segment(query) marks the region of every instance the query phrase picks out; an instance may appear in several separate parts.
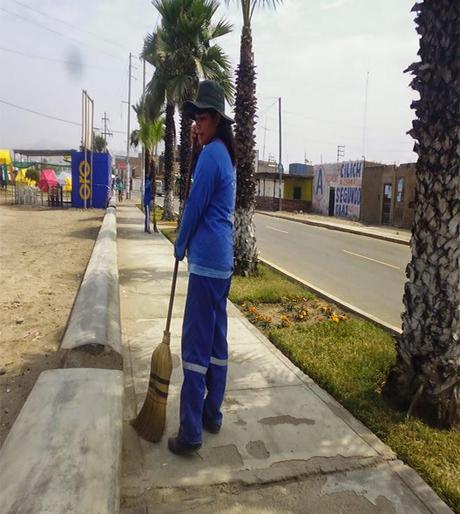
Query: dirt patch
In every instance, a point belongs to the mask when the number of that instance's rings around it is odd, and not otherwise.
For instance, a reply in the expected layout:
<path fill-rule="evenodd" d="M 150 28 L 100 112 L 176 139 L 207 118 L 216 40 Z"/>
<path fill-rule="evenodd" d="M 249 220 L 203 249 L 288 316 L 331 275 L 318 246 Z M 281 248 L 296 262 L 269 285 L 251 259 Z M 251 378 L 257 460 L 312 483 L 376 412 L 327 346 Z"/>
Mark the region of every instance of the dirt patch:
<path fill-rule="evenodd" d="M 57 352 L 64 332 L 71 309 L 101 224 L 104 212 L 99 210 L 53 209 L 7 206 L 0 205 L 0 212 L 0 428 L 0 442 L 1 446 L 40 373 L 44 370 L 61 367 L 61 354 Z"/>

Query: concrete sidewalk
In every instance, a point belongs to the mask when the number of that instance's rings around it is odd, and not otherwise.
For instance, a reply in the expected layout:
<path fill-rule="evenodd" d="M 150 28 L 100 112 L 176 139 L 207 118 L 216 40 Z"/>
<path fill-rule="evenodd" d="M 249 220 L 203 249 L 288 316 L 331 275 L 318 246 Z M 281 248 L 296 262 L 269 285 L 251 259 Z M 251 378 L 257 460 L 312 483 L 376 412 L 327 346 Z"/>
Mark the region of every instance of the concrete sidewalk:
<path fill-rule="evenodd" d="M 256 213 L 270 216 L 328 229 L 351 233 L 401 244 L 410 245 L 411 231 L 406 229 L 401 229 L 394 227 L 365 225 L 361 223 L 346 219 L 341 218 L 324 216 L 310 213 L 297 214 L 285 211 L 275 212 L 262 211 L 258 210 Z"/>
<path fill-rule="evenodd" d="M 395 459 L 394 454 L 308 377 L 296 368 L 229 303 L 229 334 L 230 360 L 223 429 L 219 435 L 205 434 L 203 448 L 196 454 L 187 458 L 175 456 L 166 449 L 167 436 L 177 433 L 179 400 L 182 372 L 180 357 L 180 336 L 187 281 L 185 265 L 180 268 L 172 329 L 173 372 L 168 403 L 166 435 L 159 444 L 151 444 L 139 439 L 129 423 L 142 404 L 146 393 L 152 349 L 161 341 L 169 295 L 173 265 L 172 245 L 162 236 L 143 234 L 143 214 L 133 205 L 123 204 L 118 207 L 118 253 L 125 374 L 124 434 L 122 490 L 122 512 L 126 514 L 179 512 L 220 513 L 352 513 L 446 513 L 450 511 L 415 472 Z"/>

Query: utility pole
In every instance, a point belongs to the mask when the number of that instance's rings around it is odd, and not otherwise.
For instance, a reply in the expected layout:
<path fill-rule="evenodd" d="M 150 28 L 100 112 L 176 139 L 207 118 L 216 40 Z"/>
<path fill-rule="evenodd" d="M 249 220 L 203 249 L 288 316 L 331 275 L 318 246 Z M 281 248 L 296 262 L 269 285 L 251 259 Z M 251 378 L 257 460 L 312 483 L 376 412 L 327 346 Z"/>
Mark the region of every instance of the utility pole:
<path fill-rule="evenodd" d="M 345 155 L 345 145 L 338 145 L 337 148 L 337 162 L 338 164 L 341 157 L 342 159 Z"/>
<path fill-rule="evenodd" d="M 103 126 L 102 135 L 105 141 L 105 146 L 104 150 L 107 154 L 108 150 L 107 147 L 108 137 L 113 135 L 113 133 L 107 129 L 107 121 L 108 123 L 109 119 L 107 116 L 106 112 L 104 112 L 104 116 L 102 118 L 102 124 Z"/>
<path fill-rule="evenodd" d="M 143 143 L 142 148 L 142 172 L 141 195 L 141 204 L 144 205 L 145 182 L 146 176 L 146 161 L 145 163 L 146 157 L 145 147 Z M 142 59 L 143 65 L 143 101 L 145 100 L 145 95 L 146 75 L 146 70 L 145 59 Z M 150 156 L 151 160 L 152 156 Z"/>
<path fill-rule="evenodd" d="M 362 150 L 362 154 L 364 160 L 365 153 L 366 139 L 367 119 L 367 115 L 368 95 L 369 77 L 369 73 L 368 71 L 366 76 L 365 97 L 364 109 L 363 130 L 363 135 Z"/>
<path fill-rule="evenodd" d="M 279 210 L 282 211 L 282 174 L 283 170 L 282 163 L 282 131 L 281 108 L 281 97 L 278 98 L 279 116 L 279 159 L 278 163 L 279 179 Z"/>
<path fill-rule="evenodd" d="M 267 130 L 268 130 L 266 126 L 261 127 L 264 129 L 263 147 L 263 159 L 261 160 L 265 161 L 265 157 L 266 141 L 266 134 Z"/>
<path fill-rule="evenodd" d="M 128 105 L 127 128 L 127 149 L 126 153 L 127 185 L 127 198 L 130 198 L 131 195 L 130 186 L 131 173 L 129 161 L 130 145 L 130 127 L 131 93 L 131 79 L 132 55 L 130 51 L 129 56 L 129 69 L 128 92 Z"/>

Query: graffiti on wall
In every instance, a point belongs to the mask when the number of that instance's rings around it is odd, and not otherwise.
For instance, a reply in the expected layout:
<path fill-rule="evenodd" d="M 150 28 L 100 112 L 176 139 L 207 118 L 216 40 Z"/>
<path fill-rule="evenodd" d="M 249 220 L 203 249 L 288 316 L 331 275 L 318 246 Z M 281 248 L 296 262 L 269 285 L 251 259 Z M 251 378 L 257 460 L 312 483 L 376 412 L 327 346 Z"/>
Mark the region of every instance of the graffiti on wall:
<path fill-rule="evenodd" d="M 336 216 L 352 218 L 358 219 L 360 214 L 361 194 L 361 188 L 363 168 L 363 161 L 351 161 L 347 162 L 318 165 L 314 166 L 313 197 L 312 205 L 314 212 L 326 215 L 332 213 Z"/>

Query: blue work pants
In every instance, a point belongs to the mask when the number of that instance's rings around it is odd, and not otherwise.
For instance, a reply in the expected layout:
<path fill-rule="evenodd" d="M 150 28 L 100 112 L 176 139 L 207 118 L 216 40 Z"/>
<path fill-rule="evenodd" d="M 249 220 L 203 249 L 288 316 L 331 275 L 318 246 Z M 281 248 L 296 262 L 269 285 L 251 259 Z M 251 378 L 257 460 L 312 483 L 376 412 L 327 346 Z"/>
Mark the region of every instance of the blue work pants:
<path fill-rule="evenodd" d="M 189 277 L 187 297 L 184 316 L 182 336 L 182 360 L 184 375 L 180 403 L 180 420 L 179 439 L 186 444 L 202 443 L 202 431 L 203 423 L 220 426 L 222 422 L 221 406 L 224 398 L 226 384 L 228 355 L 227 334 L 227 316 L 226 305 L 231 279 L 211 278 L 191 273 Z"/>

